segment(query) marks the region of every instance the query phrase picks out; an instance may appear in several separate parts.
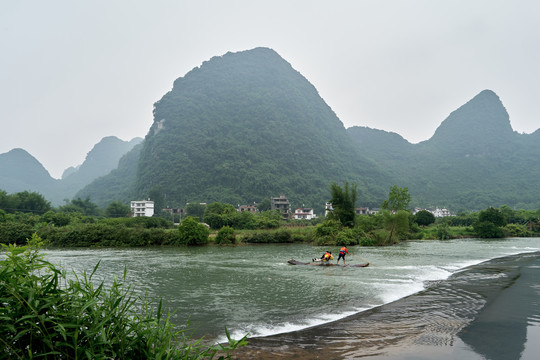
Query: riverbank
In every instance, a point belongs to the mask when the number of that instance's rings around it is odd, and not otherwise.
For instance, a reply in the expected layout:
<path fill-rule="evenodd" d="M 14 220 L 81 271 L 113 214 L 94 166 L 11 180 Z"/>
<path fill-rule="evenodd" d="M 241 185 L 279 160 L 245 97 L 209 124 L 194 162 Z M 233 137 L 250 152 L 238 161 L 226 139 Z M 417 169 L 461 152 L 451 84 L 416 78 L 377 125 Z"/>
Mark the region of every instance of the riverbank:
<path fill-rule="evenodd" d="M 484 359 L 498 360 L 507 359 L 537 359 L 540 340 L 540 321 L 539 290 L 536 280 L 540 275 L 540 251 L 494 259 L 456 273 L 447 280 L 431 283 L 426 290 L 394 302 L 327 324 L 293 332 L 266 337 L 249 339 L 249 345 L 235 353 L 236 359 L 352 359 L 356 358 L 377 359 Z"/>

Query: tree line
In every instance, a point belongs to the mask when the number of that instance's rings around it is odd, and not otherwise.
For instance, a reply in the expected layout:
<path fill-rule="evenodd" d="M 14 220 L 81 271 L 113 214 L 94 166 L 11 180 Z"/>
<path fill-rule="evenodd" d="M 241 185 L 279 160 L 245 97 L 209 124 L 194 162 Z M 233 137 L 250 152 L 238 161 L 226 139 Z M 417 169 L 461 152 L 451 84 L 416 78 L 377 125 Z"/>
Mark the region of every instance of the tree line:
<path fill-rule="evenodd" d="M 26 191 L 9 195 L 0 190 L 0 242 L 23 244 L 36 232 L 52 246 L 127 246 L 200 245 L 212 242 L 220 244 L 249 243 L 277 243 L 300 242 L 322 245 L 390 245 L 404 240 L 419 239 L 440 239 L 476 237 L 487 238 L 539 236 L 540 211 L 516 210 L 504 206 L 437 219 L 429 212 L 424 210 L 413 215 L 408 209 L 411 198 L 407 187 L 402 188 L 395 185 L 389 188 L 388 198 L 383 201 L 380 212 L 375 215 L 356 215 L 355 210 L 358 193 L 355 184 L 346 183 L 342 186 L 332 182 L 330 189 L 333 208 L 327 217 L 309 221 L 301 220 L 283 221 L 279 212 L 267 210 L 256 213 L 238 212 L 233 205 L 217 202 L 206 205 L 196 203 L 187 205 L 187 215 L 176 228 L 167 213 L 152 217 L 130 217 L 130 207 L 113 201 L 104 211 L 88 199 L 74 199 L 55 209 L 39 194 Z"/>

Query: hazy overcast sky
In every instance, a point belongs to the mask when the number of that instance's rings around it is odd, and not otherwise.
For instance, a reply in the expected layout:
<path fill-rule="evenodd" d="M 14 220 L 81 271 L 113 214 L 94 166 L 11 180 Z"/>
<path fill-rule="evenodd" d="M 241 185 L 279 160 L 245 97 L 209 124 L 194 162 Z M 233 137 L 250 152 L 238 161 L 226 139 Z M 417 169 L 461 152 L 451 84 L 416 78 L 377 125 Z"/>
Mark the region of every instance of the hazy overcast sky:
<path fill-rule="evenodd" d="M 130 0 L 123 1 L 21 0 L 1 2 L 0 11 L 0 154 L 19 146 L 35 156 L 54 177 L 60 177 L 65 168 L 81 164 L 92 147 L 104 137 L 113 135 L 125 140 L 145 136 L 152 123 L 153 104 L 172 88 L 173 81 L 212 57 L 261 46 L 272 48 L 310 81 L 347 128 L 356 125 L 396 132 L 412 143 L 429 139 L 440 124 L 449 114 L 484 89 L 490 89 L 498 94 L 510 115 L 514 131 L 531 133 L 540 127 L 540 1 L 504 0 L 444 0 L 255 1 L 199 1 Z"/>

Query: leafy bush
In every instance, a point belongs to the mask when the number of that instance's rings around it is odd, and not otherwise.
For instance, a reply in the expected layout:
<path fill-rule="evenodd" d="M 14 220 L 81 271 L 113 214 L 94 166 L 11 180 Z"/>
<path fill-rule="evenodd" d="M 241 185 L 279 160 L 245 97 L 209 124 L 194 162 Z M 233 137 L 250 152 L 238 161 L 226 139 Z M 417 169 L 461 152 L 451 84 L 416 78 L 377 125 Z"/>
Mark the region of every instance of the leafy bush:
<path fill-rule="evenodd" d="M 98 268 L 99 262 L 91 274 L 68 279 L 65 273 L 52 264 L 44 260 L 39 253 L 41 239 L 34 234 L 26 247 L 2 245 L 6 255 L 0 262 L 0 318 L 2 322 L 0 329 L 0 352 L 3 358 L 78 359 L 212 359 L 218 352 L 224 354 L 221 358 L 230 359 L 232 351 L 246 344 L 245 337 L 239 341 L 231 340 L 228 333 L 229 344 L 205 347 L 198 341 L 194 341 L 182 331 L 175 330 L 168 315 L 163 314 L 161 300 L 156 307 L 146 299 L 136 296 L 132 290 L 115 278 L 109 290 L 102 283 L 95 286 L 91 278 Z M 127 275 L 125 270 L 122 282 Z"/>
<path fill-rule="evenodd" d="M 362 234 L 361 230 L 357 229 L 343 228 L 338 234 L 336 240 L 336 245 L 342 246 L 344 245 L 346 246 L 355 245 L 359 244 Z"/>
<path fill-rule="evenodd" d="M 488 221 L 476 222 L 474 226 L 475 233 L 478 237 L 483 238 L 501 238 L 505 236 L 503 229 L 495 224 Z"/>
<path fill-rule="evenodd" d="M 504 228 L 504 232 L 506 236 L 511 237 L 527 237 L 532 236 L 532 232 L 529 231 L 525 225 L 517 224 L 507 224 Z"/>
<path fill-rule="evenodd" d="M 251 243 L 288 243 L 308 241 L 307 240 L 306 236 L 309 237 L 311 233 L 300 234 L 302 233 L 294 233 L 289 230 L 278 230 L 276 231 L 259 231 L 249 232 L 245 234 L 242 238 L 242 242 Z"/>
<path fill-rule="evenodd" d="M 427 226 L 435 222 L 435 216 L 430 212 L 426 210 L 422 210 L 417 212 L 414 216 L 414 222 L 421 226 Z"/>
<path fill-rule="evenodd" d="M 94 224 L 77 224 L 64 227 L 46 227 L 38 232 L 50 245 L 55 246 L 85 247 L 92 246 L 138 246 L 161 245 L 169 245 L 173 243 L 177 240 L 177 233 L 174 229 L 151 228 L 140 228 L 112 225 L 105 223 L 98 223 Z"/>
<path fill-rule="evenodd" d="M 21 244 L 25 244 L 27 239 L 31 237 L 34 229 L 31 225 L 23 223 L 15 222 L 0 222 L 0 243 L 9 244 L 7 243 Z"/>
<path fill-rule="evenodd" d="M 216 244 L 235 244 L 236 242 L 236 237 L 234 231 L 235 230 L 228 226 L 223 226 L 218 232 L 215 240 Z"/>
<path fill-rule="evenodd" d="M 437 227 L 436 238 L 439 240 L 446 240 L 450 238 L 449 227 L 447 223 L 440 223 L 442 224 L 438 224 Z"/>
<path fill-rule="evenodd" d="M 199 223 L 196 217 L 187 216 L 181 223 L 178 228 L 179 236 L 179 241 L 181 244 L 192 245 L 200 245 L 208 243 L 208 239 L 210 231 L 205 225 Z"/>
<path fill-rule="evenodd" d="M 129 227 L 150 228 L 171 228 L 172 222 L 163 218 L 157 217 L 153 217 L 140 216 L 136 217 L 128 217 L 108 218 L 99 221 L 102 223 L 113 225 L 121 225 Z"/>

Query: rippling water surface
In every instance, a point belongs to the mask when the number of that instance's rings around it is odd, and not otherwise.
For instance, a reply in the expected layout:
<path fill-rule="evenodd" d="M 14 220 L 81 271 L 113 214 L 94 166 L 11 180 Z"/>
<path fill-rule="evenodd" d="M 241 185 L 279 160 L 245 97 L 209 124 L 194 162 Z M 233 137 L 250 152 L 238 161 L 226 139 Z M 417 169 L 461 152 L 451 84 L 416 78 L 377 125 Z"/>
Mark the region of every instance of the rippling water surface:
<path fill-rule="evenodd" d="M 368 268 L 302 266 L 288 265 L 287 260 L 293 258 L 304 262 L 322 254 L 326 248 L 303 245 L 255 245 L 226 247 L 115 249 L 49 249 L 45 251 L 49 260 L 68 270 L 91 272 L 97 262 L 101 261 L 96 277 L 109 283 L 114 275 L 121 278 L 126 265 L 128 282 L 139 292 L 156 299 L 163 298 L 165 306 L 175 313 L 173 321 L 182 327 L 189 320 L 195 336 L 203 336 L 212 341 L 222 340 L 225 326 L 235 337 L 248 333 L 252 336 L 268 335 L 300 329 L 342 318 L 393 301 L 422 290 L 464 268 L 494 258 L 515 254 L 540 250 L 540 238 L 485 240 L 413 241 L 390 247 L 349 247 L 353 256 L 347 256 L 349 264 L 371 262 Z M 476 300 L 467 298 L 467 294 L 455 294 L 458 300 L 474 306 Z M 338 248 L 328 248 L 334 253 L 338 253 Z M 530 322 L 538 322 L 538 318 L 532 318 Z"/>

